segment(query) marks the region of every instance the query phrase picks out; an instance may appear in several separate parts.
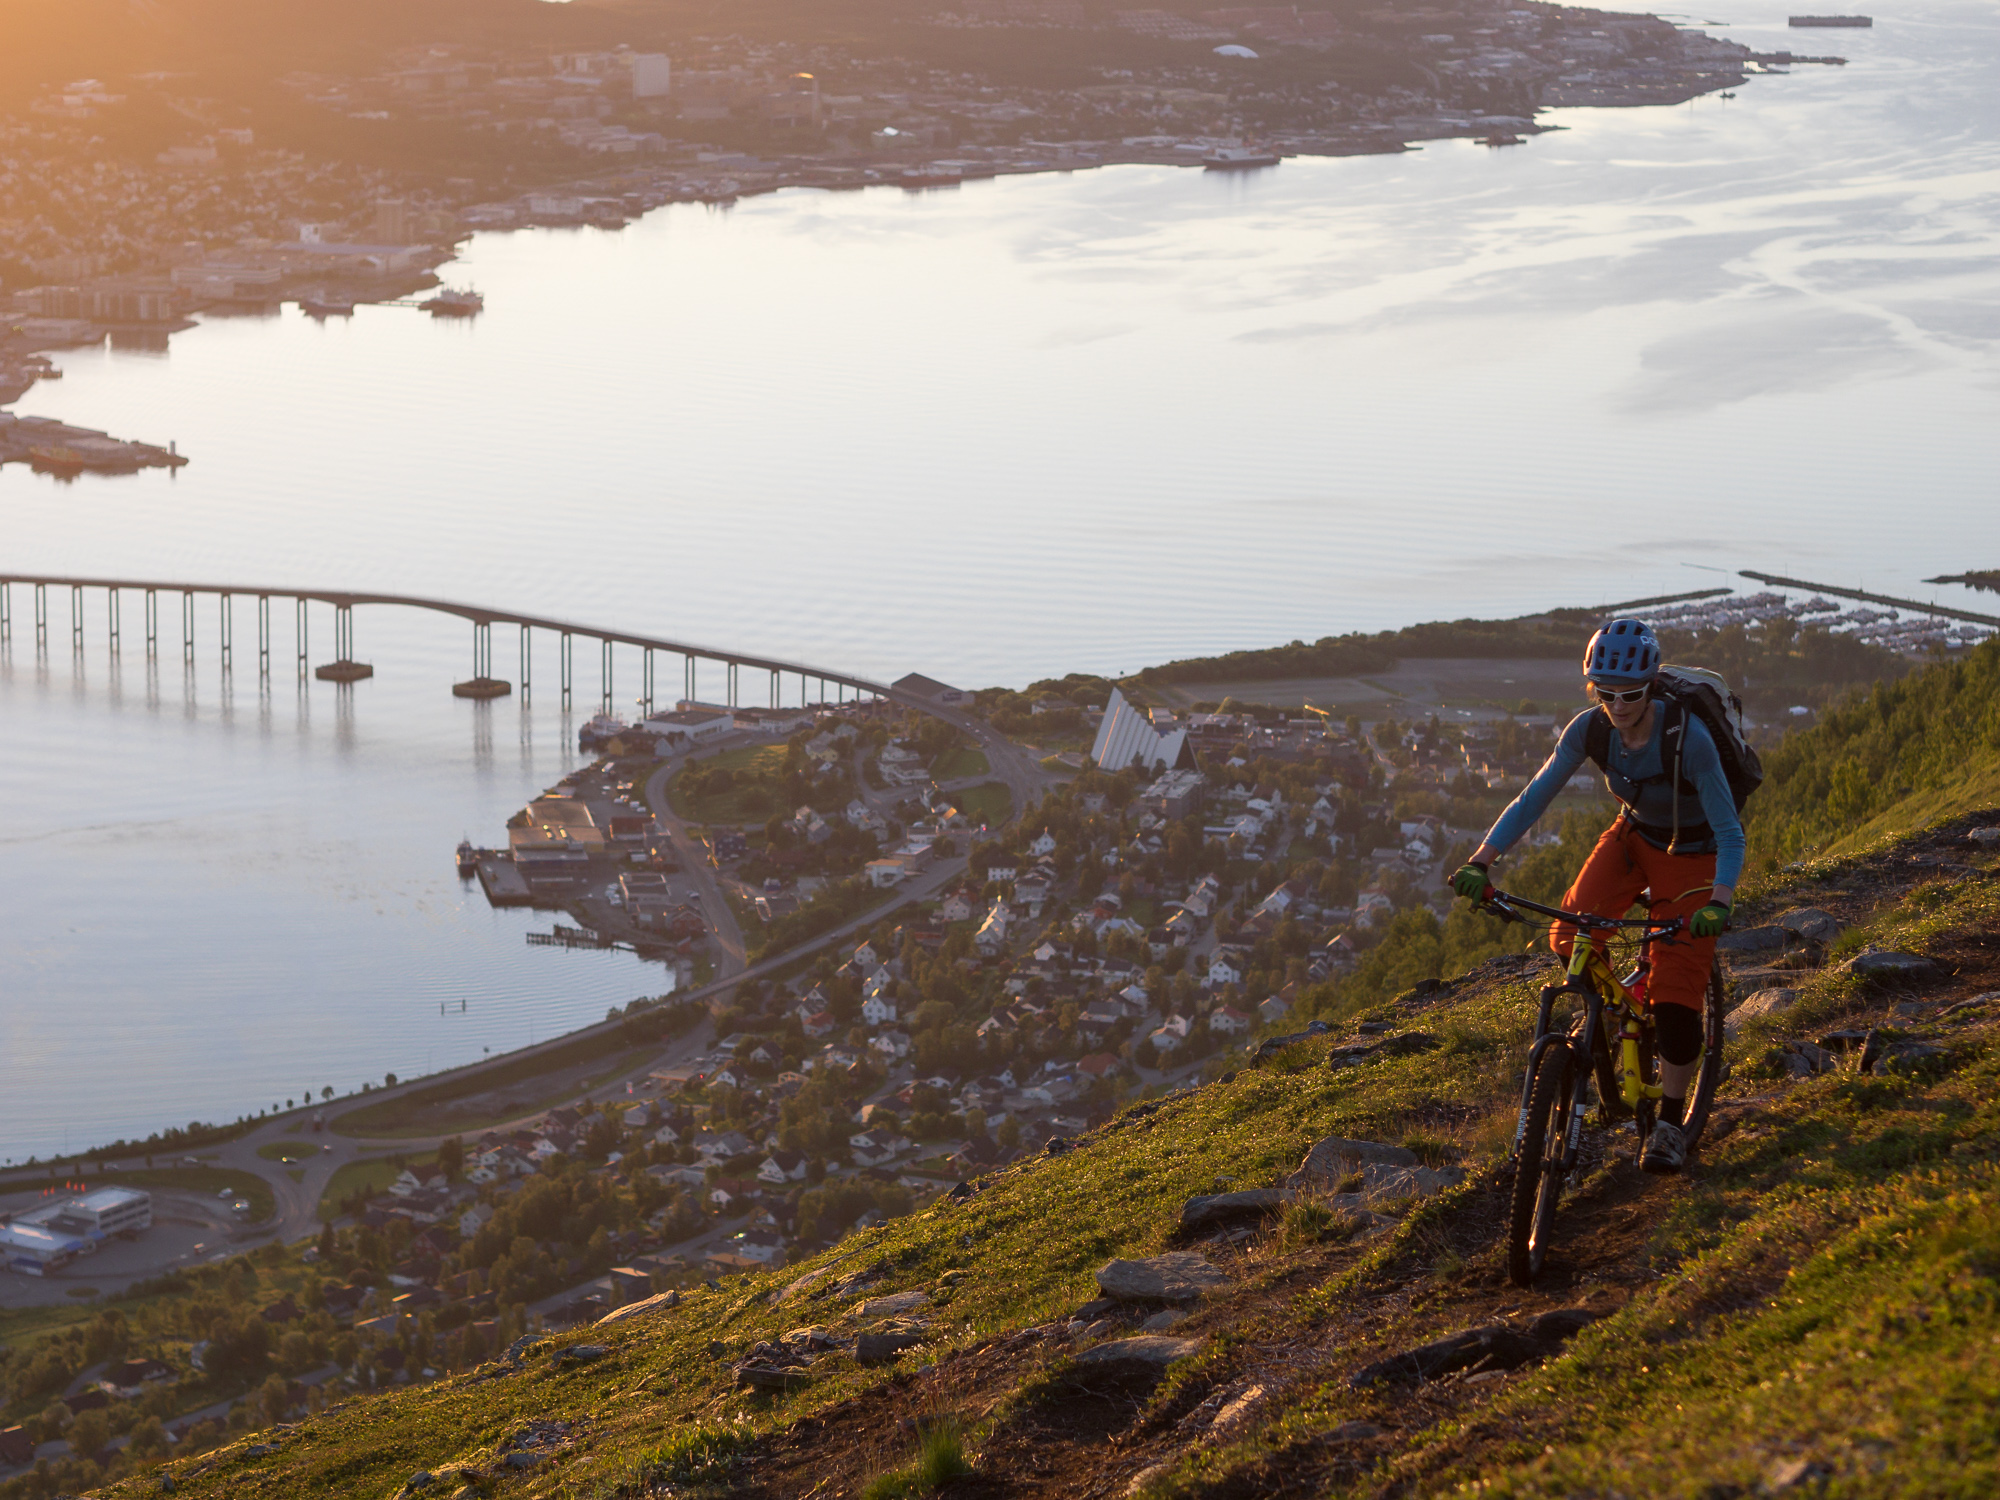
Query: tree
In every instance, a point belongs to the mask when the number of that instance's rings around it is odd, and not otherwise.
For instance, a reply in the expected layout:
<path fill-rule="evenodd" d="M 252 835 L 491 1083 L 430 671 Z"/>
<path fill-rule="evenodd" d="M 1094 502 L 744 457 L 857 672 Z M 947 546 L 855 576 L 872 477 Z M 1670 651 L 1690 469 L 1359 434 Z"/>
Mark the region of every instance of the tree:
<path fill-rule="evenodd" d="M 78 1415 L 69 1427 L 67 1435 L 73 1452 L 81 1458 L 92 1458 L 110 1442 L 111 1433 L 108 1413 L 102 1408 L 85 1411 Z"/>
<path fill-rule="evenodd" d="M 438 1163 L 449 1181 L 456 1182 L 463 1175 L 464 1161 L 464 1148 L 462 1137 L 452 1136 L 441 1142 L 437 1154 Z"/>

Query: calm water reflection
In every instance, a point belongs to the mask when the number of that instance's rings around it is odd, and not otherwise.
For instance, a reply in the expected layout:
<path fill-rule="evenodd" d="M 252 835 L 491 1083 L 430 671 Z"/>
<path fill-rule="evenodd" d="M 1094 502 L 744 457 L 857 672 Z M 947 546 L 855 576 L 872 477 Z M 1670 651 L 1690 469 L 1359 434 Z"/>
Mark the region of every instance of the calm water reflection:
<path fill-rule="evenodd" d="M 1675 109 L 1564 113 L 1565 131 L 1504 152 L 1448 142 L 1400 157 L 1296 162 L 1246 178 L 1138 168 L 977 184 L 947 193 L 780 194 L 721 211 L 677 207 L 628 230 L 482 237 L 453 273 L 488 296 L 476 323 L 440 324 L 388 307 L 320 326 L 299 317 L 211 322 L 158 355 L 82 351 L 24 406 L 192 453 L 182 474 L 60 486 L 13 468 L 0 473 L 9 562 L 29 568 L 360 586 L 480 600 L 893 675 L 913 669 L 976 686 L 1445 615 L 1502 613 L 1696 587 L 1743 565 L 1908 593 L 1929 573 L 1996 563 L 1996 340 L 2000 340 L 2000 29 L 1989 6 L 1924 4 L 1864 32 L 1790 33 L 1773 5 L 1723 30 L 1760 48 L 1837 49 L 1853 58 Z M 0 781 L 12 807 L 0 877 L 11 932 L 0 954 L 0 1154 L 200 1115 L 229 1115 L 313 1086 L 453 1061 L 588 1017 L 657 982 L 625 960 L 525 949 L 521 922 L 460 895 L 447 856 L 558 772 L 569 738 L 551 708 L 474 710 L 441 695 L 468 655 L 452 630 L 364 614 L 362 650 L 381 670 L 350 697 L 197 677 L 67 656 L 39 664 L 18 642 L 0 674 Z M 463 1026 L 436 1006 L 475 995 Z"/>

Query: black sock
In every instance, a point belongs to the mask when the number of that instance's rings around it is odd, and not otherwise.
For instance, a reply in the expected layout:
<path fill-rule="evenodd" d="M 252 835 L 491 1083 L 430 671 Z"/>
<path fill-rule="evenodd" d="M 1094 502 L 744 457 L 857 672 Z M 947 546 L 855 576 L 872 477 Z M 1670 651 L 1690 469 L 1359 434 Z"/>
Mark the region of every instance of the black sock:
<path fill-rule="evenodd" d="M 1683 1120 L 1685 1109 L 1685 1098 L 1663 1097 L 1659 1102 L 1658 1117 L 1661 1122 L 1679 1126 Z"/>

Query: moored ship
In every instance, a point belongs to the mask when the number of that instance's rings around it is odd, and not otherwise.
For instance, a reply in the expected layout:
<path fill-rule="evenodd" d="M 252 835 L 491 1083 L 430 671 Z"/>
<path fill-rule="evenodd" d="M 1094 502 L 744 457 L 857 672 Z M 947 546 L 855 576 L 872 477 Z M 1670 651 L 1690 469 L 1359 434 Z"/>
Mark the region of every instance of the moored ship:
<path fill-rule="evenodd" d="M 476 291 L 447 288 L 442 288 L 436 295 L 420 305 L 435 317 L 472 317 L 483 310 L 483 295 Z"/>
<path fill-rule="evenodd" d="M 1281 159 L 1277 153 L 1250 147 L 1225 147 L 1217 148 L 1203 159 L 1203 167 L 1208 170 L 1237 170 L 1277 165 Z"/>

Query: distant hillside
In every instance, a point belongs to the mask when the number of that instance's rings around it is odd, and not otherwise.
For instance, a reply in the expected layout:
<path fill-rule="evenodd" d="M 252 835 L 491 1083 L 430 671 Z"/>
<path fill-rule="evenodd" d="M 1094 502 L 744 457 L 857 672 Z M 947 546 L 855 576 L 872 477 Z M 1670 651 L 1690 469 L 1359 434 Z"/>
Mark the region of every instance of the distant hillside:
<path fill-rule="evenodd" d="M 1831 712 L 1811 730 L 1789 738 L 1767 758 L 1767 783 L 1749 806 L 1748 830 L 1753 861 L 1766 866 L 1814 854 L 1844 854 L 1959 812 L 2000 803 L 2000 637 L 1972 650 L 1966 659 L 1925 669 L 1897 682 L 1879 684 L 1869 694 Z"/>

